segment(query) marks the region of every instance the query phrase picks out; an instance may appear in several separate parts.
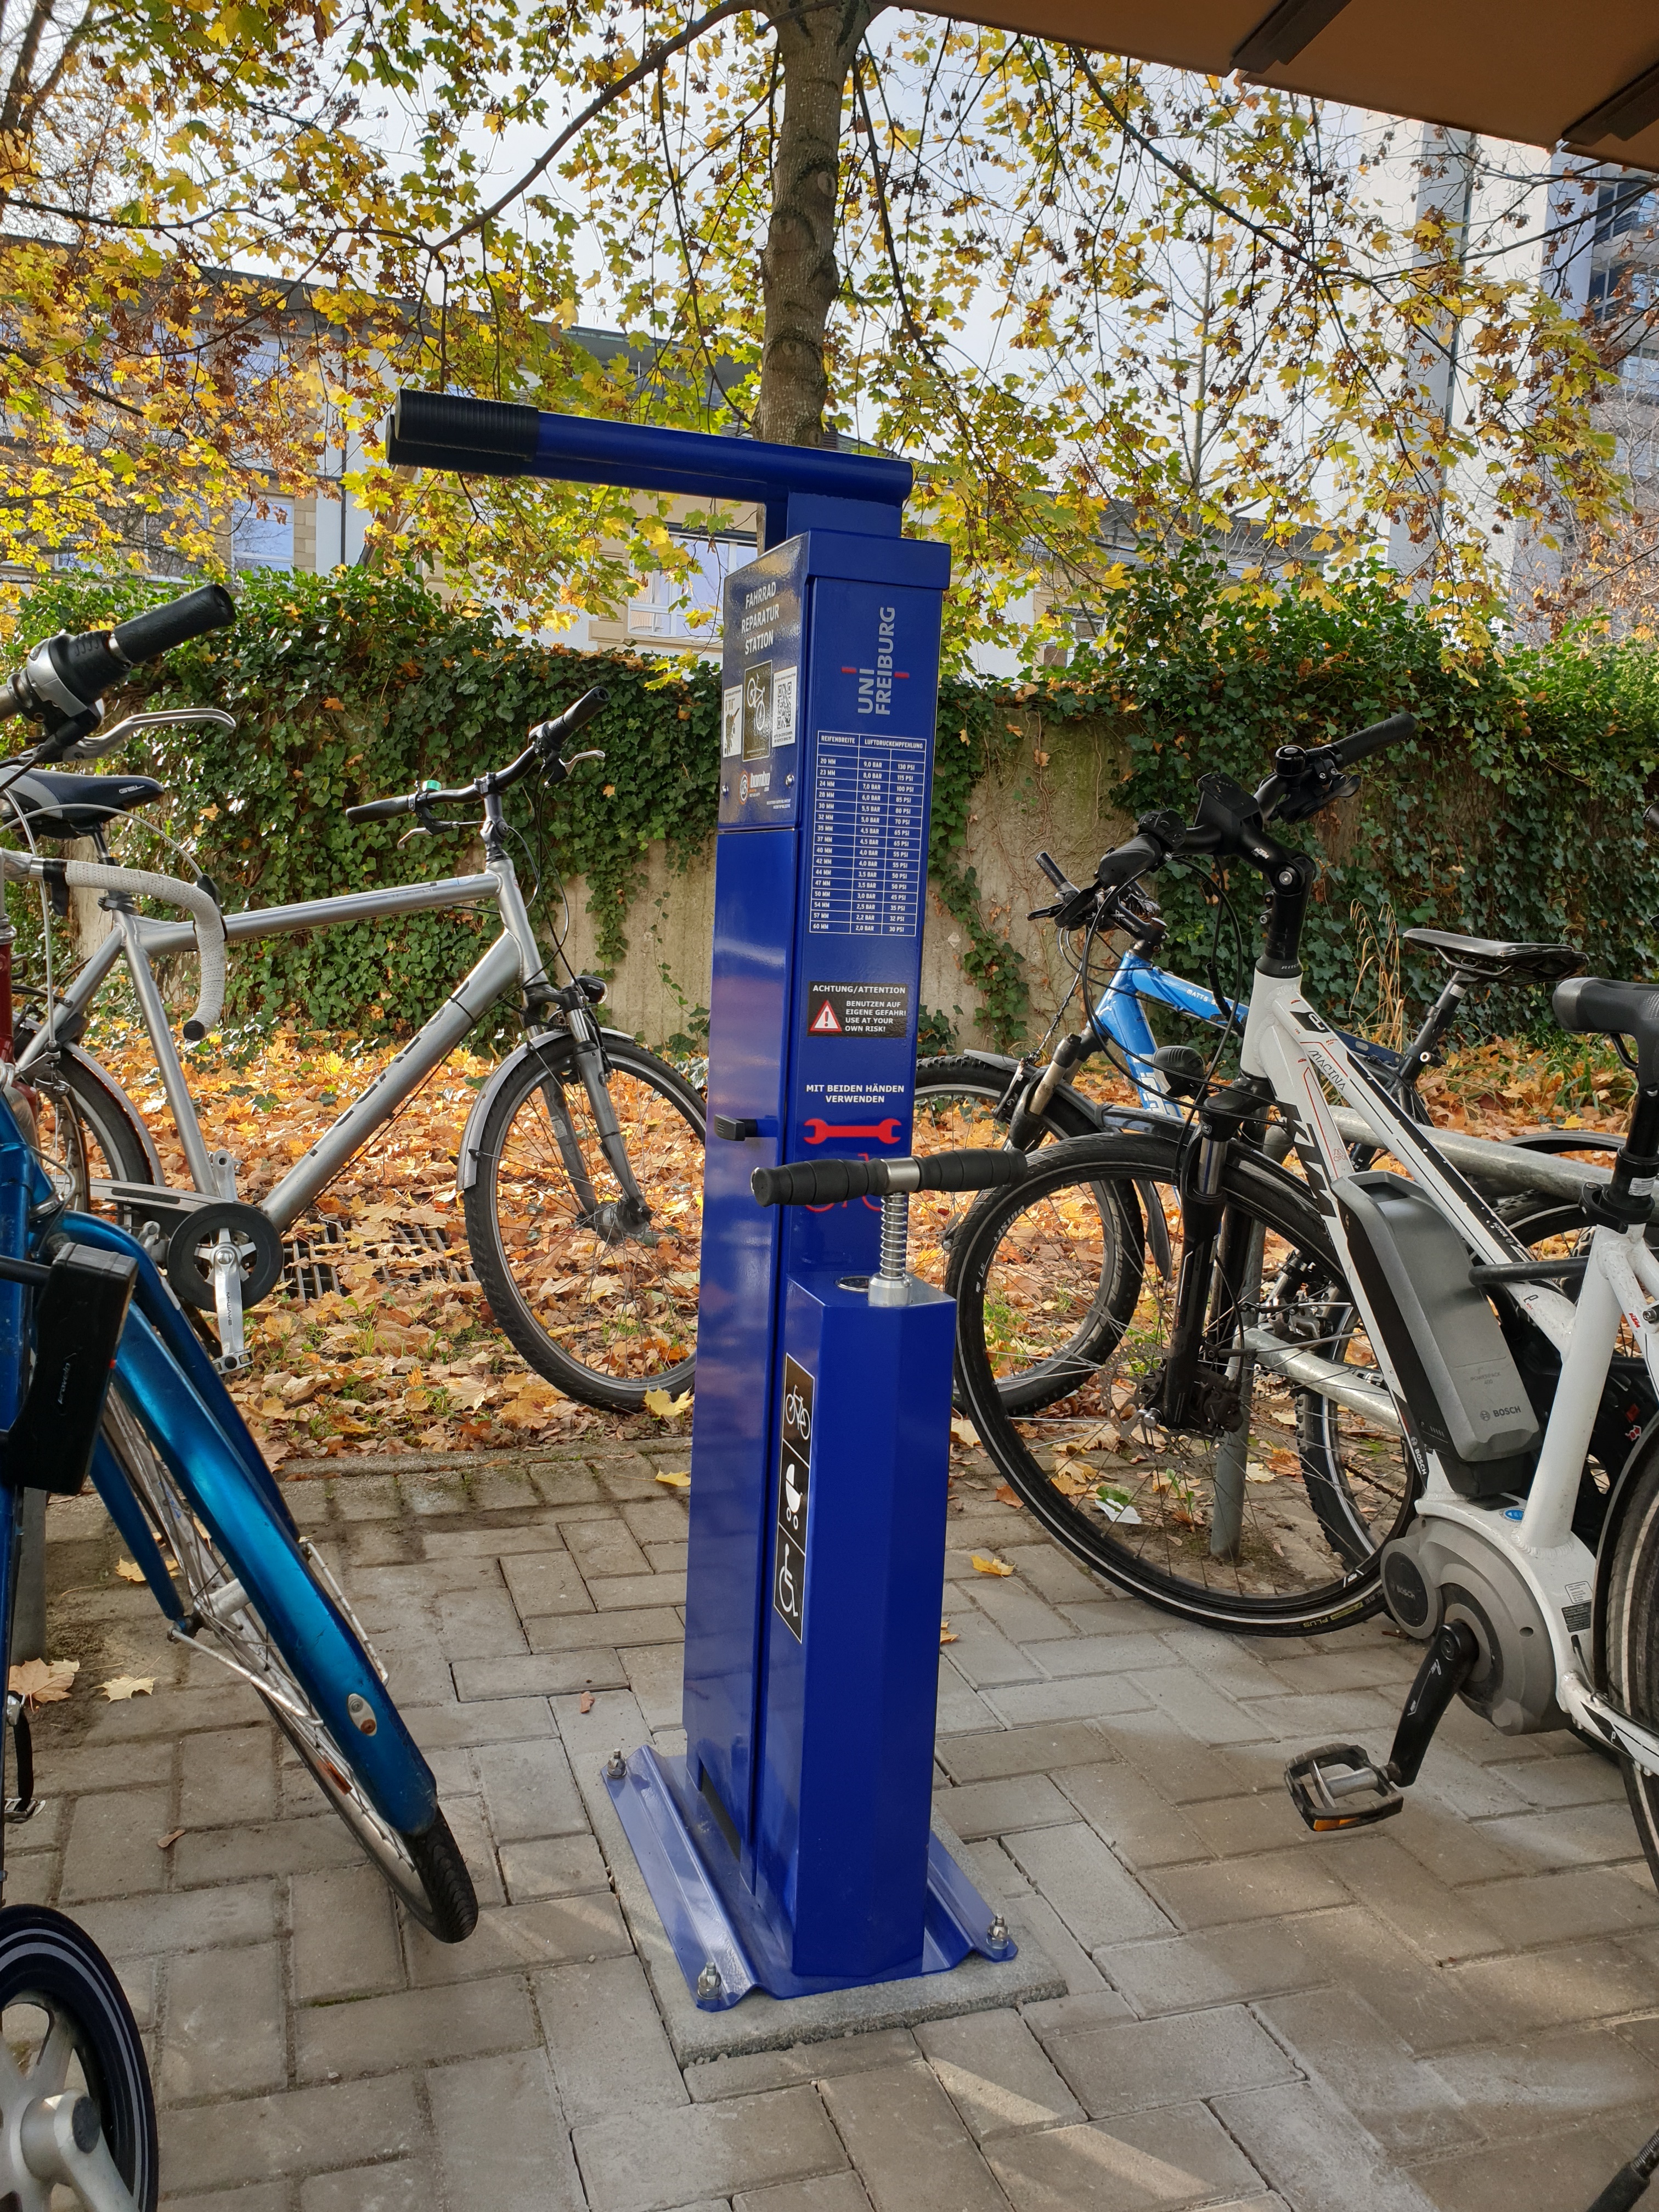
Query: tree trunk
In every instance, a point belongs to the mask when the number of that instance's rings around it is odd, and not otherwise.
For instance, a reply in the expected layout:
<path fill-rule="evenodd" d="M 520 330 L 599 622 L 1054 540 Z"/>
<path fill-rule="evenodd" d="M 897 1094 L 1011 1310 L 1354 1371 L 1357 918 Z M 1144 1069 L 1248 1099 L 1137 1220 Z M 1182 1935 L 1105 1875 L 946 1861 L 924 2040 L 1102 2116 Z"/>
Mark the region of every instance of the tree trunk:
<path fill-rule="evenodd" d="M 836 241 L 839 150 L 844 92 L 858 46 L 874 10 L 865 0 L 847 0 L 847 4 L 798 15 L 783 7 L 767 9 L 776 32 L 784 87 L 783 112 L 774 169 L 772 212 L 761 262 L 764 318 L 761 386 L 752 428 L 758 440 L 811 446 L 824 443 L 823 414 L 829 392 L 824 348 L 827 323 L 839 289 Z"/>

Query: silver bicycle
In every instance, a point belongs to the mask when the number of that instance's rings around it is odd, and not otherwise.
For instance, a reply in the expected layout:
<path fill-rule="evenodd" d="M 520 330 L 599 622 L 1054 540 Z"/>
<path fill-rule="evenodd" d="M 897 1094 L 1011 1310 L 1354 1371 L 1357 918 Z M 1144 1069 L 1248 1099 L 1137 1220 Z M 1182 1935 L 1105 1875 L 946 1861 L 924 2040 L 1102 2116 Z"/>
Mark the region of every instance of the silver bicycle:
<path fill-rule="evenodd" d="M 549 973 L 507 848 L 502 798 L 532 775 L 556 782 L 593 752 L 561 758 L 562 745 L 605 705 L 601 688 L 537 729 L 518 758 L 459 788 L 425 788 L 344 810 L 351 823 L 414 816 L 416 835 L 465 827 L 436 810 L 482 802 L 483 872 L 221 915 L 204 887 L 109 867 L 104 838 L 110 822 L 162 793 L 149 778 L 30 772 L 11 790 L 14 819 L 33 845 L 91 836 L 98 856 L 89 862 L 8 854 L 9 870 L 57 886 L 100 890 L 114 927 L 18 1047 L 12 1080 L 36 1089 L 48 1106 L 46 1155 L 78 1202 L 115 1213 L 151 1244 L 182 1301 L 216 1315 L 223 1366 L 246 1364 L 243 1316 L 282 1279 L 284 1233 L 507 992 L 518 991 L 527 1038 L 497 1069 L 476 1101 L 461 1141 L 458 1180 L 472 1263 L 495 1321 L 529 1364 L 572 1397 L 630 1411 L 654 1388 L 677 1394 L 690 1386 L 694 1358 L 704 1109 L 697 1091 L 673 1068 L 599 1020 L 604 983 L 564 967 L 562 984 Z M 153 963 L 194 949 L 203 957 L 203 1004 L 184 1030 L 191 1042 L 217 1022 L 223 945 L 493 901 L 501 933 L 430 1018 L 257 1204 L 239 1199 L 231 1156 L 208 1149 Z M 78 1043 L 98 991 L 125 962 L 190 1176 L 190 1188 L 168 1188 L 143 1121 L 118 1081 Z M 137 910 L 144 895 L 189 908 L 189 921 L 157 921 Z M 136 717 L 95 745 L 105 751 L 143 720 Z"/>

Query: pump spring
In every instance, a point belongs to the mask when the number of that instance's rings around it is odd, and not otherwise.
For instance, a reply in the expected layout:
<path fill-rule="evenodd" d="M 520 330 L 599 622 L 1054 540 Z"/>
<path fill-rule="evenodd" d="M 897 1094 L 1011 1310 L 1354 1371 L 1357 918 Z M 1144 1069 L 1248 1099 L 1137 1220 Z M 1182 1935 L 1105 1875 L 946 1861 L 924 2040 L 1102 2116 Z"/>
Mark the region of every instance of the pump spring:
<path fill-rule="evenodd" d="M 881 1210 L 879 1273 L 890 1281 L 904 1279 L 908 1267 L 908 1194 L 895 1193 L 884 1196 Z"/>

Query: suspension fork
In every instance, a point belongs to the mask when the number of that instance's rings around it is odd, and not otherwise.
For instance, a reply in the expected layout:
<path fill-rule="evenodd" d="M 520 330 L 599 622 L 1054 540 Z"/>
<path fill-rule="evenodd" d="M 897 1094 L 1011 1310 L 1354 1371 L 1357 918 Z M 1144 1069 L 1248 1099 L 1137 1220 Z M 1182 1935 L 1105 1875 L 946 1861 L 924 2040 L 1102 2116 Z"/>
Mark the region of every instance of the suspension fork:
<path fill-rule="evenodd" d="M 1241 1292 L 1249 1266 L 1253 1225 L 1244 1215 L 1231 1215 L 1222 1192 L 1233 1144 L 1248 1123 L 1257 1121 L 1271 1096 L 1266 1085 L 1247 1077 L 1210 1097 L 1200 1115 L 1198 1152 L 1193 1177 L 1182 1193 L 1182 1254 L 1176 1290 L 1175 1320 L 1159 1388 L 1162 1419 L 1172 1429 L 1186 1424 L 1201 1364 L 1223 1364 L 1218 1355 L 1225 1348 L 1229 1358 L 1238 1321 Z"/>
<path fill-rule="evenodd" d="M 636 1231 L 649 1226 L 650 1209 L 639 1189 L 609 1090 L 607 1065 L 599 1033 L 585 996 L 574 986 L 558 994 L 558 1002 L 563 1007 L 578 1067 L 589 1101 L 604 1154 L 622 1192 L 621 1225 L 625 1231 Z M 591 1205 L 592 1195 L 589 1183 L 584 1204 Z"/>
<path fill-rule="evenodd" d="M 1182 1251 L 1177 1285 L 1175 1320 L 1160 1385 L 1162 1419 L 1172 1430 L 1184 1424 L 1209 1330 L 1206 1327 L 1218 1243 L 1223 1237 L 1227 1209 L 1221 1194 L 1231 1141 L 1231 1130 L 1218 1133 L 1206 1126 L 1201 1129 L 1194 1176 L 1182 1195 Z"/>

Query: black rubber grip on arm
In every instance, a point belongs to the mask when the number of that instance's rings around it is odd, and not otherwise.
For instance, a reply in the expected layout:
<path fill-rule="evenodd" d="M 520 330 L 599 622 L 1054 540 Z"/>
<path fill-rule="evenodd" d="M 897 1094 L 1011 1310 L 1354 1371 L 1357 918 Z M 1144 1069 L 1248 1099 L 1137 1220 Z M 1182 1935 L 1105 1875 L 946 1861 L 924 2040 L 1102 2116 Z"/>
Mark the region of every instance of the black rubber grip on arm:
<path fill-rule="evenodd" d="M 385 426 L 386 458 L 390 465 L 444 467 L 468 473 L 523 474 L 535 457 L 540 432 L 540 413 L 534 408 L 459 394 L 434 393 L 406 387 L 400 391 Z"/>
<path fill-rule="evenodd" d="M 412 811 L 415 800 L 406 795 L 374 800 L 348 807 L 344 811 L 344 819 L 349 823 L 361 823 L 389 819 Z"/>
<path fill-rule="evenodd" d="M 1334 741 L 1329 750 L 1340 766 L 1347 767 L 1369 755 L 1416 736 L 1419 726 L 1415 717 L 1403 712 Z"/>
<path fill-rule="evenodd" d="M 954 1190 L 992 1188 L 1022 1181 L 1029 1171 L 1028 1157 L 1022 1152 L 975 1149 L 916 1158 L 798 1162 L 754 1171 L 750 1187 L 758 1204 L 825 1206 L 860 1197 L 927 1189 Z"/>

